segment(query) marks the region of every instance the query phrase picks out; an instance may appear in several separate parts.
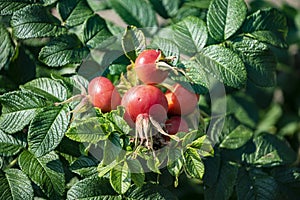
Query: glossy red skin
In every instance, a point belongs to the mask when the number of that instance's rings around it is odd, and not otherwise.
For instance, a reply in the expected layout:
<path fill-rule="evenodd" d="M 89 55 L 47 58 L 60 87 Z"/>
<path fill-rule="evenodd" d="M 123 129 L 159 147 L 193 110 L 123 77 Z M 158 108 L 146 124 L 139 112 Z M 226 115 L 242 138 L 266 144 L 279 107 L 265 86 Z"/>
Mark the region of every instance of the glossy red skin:
<path fill-rule="evenodd" d="M 168 114 L 173 115 L 185 115 L 189 114 L 195 110 L 193 109 L 196 109 L 199 98 L 199 96 L 194 93 L 193 93 L 186 89 L 182 86 L 179 84 L 177 82 L 174 86 L 174 88 L 173 92 L 169 91 L 167 91 L 165 95 L 167 99 L 168 103 Z"/>
<path fill-rule="evenodd" d="M 161 58 L 161 51 L 159 50 L 148 49 L 150 50 L 145 50 L 141 53 L 140 53 L 135 62 L 135 66 L 134 68 L 138 78 L 144 83 L 147 84 L 157 84 L 162 82 L 166 79 L 168 75 L 168 71 L 159 70 L 156 62 Z"/>
<path fill-rule="evenodd" d="M 88 94 L 90 95 L 90 99 L 94 107 L 100 108 L 102 112 L 108 112 L 116 108 L 121 102 L 121 97 L 119 93 L 115 87 L 110 80 L 104 77 L 96 77 L 90 81 L 88 88 Z"/>
<path fill-rule="evenodd" d="M 167 117 L 167 113 L 168 105 L 166 98 L 163 92 L 159 89 L 151 85 L 138 85 L 128 90 L 124 95 L 120 104 L 125 107 L 126 112 L 124 118 L 129 124 L 135 123 L 137 116 L 141 114 L 147 114 L 160 123 L 164 123 Z"/>
<path fill-rule="evenodd" d="M 187 123 L 185 119 L 179 116 L 173 116 L 170 118 L 165 122 L 166 130 L 168 134 L 173 135 L 177 133 L 178 132 L 188 132 L 189 128 Z"/>

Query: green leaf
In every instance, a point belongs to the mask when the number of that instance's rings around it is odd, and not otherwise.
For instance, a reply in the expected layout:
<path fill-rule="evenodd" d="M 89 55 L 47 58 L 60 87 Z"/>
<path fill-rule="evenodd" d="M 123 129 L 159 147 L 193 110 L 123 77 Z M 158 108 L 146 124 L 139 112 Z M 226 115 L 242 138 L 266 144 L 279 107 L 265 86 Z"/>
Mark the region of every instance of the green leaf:
<path fill-rule="evenodd" d="M 40 37 L 57 36 L 66 33 L 66 29 L 60 25 L 60 21 L 52 15 L 50 13 L 46 8 L 41 5 L 30 5 L 13 13 L 11 20 L 11 24 L 13 29 L 13 33 L 17 38 L 24 39 Z"/>
<path fill-rule="evenodd" d="M 262 119 L 259 123 L 257 127 L 257 132 L 271 131 L 276 125 L 276 124 L 281 117 L 282 117 L 283 113 L 283 111 L 280 105 L 276 103 L 277 104 L 274 104 L 270 105 L 270 107 L 265 113 Z"/>
<path fill-rule="evenodd" d="M 260 10 L 247 17 L 247 18 L 242 28 L 243 32 L 248 36 L 260 41 L 268 43 L 278 47 L 287 47 L 287 45 L 285 39 L 286 38 L 288 29 L 286 17 L 284 15 L 274 8 L 268 8 L 270 9 Z"/>
<path fill-rule="evenodd" d="M 3 199 L 7 200 L 22 199 L 33 199 L 34 195 L 34 192 L 30 181 L 28 178 L 21 170 L 17 169 L 6 169 L 8 170 L 4 170 L 5 174 L 0 173 L 0 198 Z"/>
<path fill-rule="evenodd" d="M 40 0 L 43 4 L 43 5 L 47 6 L 53 4 L 59 0 Z"/>
<path fill-rule="evenodd" d="M 108 29 L 106 23 L 104 19 L 103 19 L 98 15 L 96 14 L 87 19 L 87 20 L 84 24 L 84 26 L 83 31 L 84 29 L 83 37 L 83 41 L 88 47 L 93 48 L 105 47 L 107 44 L 112 42 L 112 35 Z"/>
<path fill-rule="evenodd" d="M 180 50 L 182 50 L 191 54 L 194 54 L 200 51 L 206 44 L 208 37 L 207 27 L 206 26 L 204 22 L 199 18 L 192 16 L 190 16 L 177 23 L 173 26 L 174 34 L 173 33 L 173 38 L 176 44 L 179 46 Z"/>
<path fill-rule="evenodd" d="M 192 142 L 189 146 L 193 148 L 197 149 L 197 150 L 201 157 L 209 156 L 213 156 L 214 154 L 214 150 L 212 144 L 208 138 L 207 135 L 203 135 Z"/>
<path fill-rule="evenodd" d="M 191 177 L 201 179 L 203 178 L 204 170 L 204 165 L 198 152 L 196 149 L 189 147 L 186 150 L 185 154 L 184 152 L 185 162 L 185 166 L 188 173 Z"/>
<path fill-rule="evenodd" d="M 254 152 L 249 154 L 244 153 L 243 156 L 243 160 L 250 164 L 258 166 L 268 167 L 282 165 L 289 164 L 295 161 L 296 157 L 296 155 L 294 151 L 289 147 L 286 141 L 278 139 L 275 135 L 268 134 L 264 133 L 254 138 L 253 141 L 256 147 Z"/>
<path fill-rule="evenodd" d="M 203 49 L 195 56 L 195 60 L 199 67 L 203 68 L 208 73 L 226 85 L 235 88 L 241 88 L 245 86 L 247 78 L 247 73 L 243 61 L 239 57 L 239 56 L 232 51 L 224 47 L 216 45 L 211 45 Z"/>
<path fill-rule="evenodd" d="M 170 17 L 172 17 L 176 15 L 180 5 L 181 1 L 179 0 L 175 0 L 171 1 L 167 0 L 150 0 L 151 3 L 156 12 L 158 12 L 159 15 L 166 19 Z"/>
<path fill-rule="evenodd" d="M 226 96 L 227 106 L 227 108 L 226 112 L 234 115 L 237 120 L 239 120 L 241 124 L 245 125 L 254 129 L 257 128 L 257 124 L 259 119 L 258 108 L 253 98 L 243 92 L 239 92 L 234 94 Z M 221 104 L 220 106 L 225 106 Z M 226 133 L 229 134 L 229 133 L 230 132 Z"/>
<path fill-rule="evenodd" d="M 76 199 L 78 200 L 95 199 L 116 200 L 122 200 L 121 196 L 115 193 L 115 192 L 112 188 L 108 180 L 104 178 L 100 178 L 96 176 L 92 176 L 92 177 L 87 178 L 80 181 L 75 184 L 71 187 L 67 193 L 67 199 L 70 200 Z"/>
<path fill-rule="evenodd" d="M 278 190 L 277 188 L 277 184 L 273 177 L 270 176 L 259 169 L 252 169 L 249 171 L 244 170 L 246 169 L 242 169 L 239 174 L 237 182 L 237 195 L 238 199 L 247 199 L 268 200 L 272 200 L 276 199 L 276 194 Z"/>
<path fill-rule="evenodd" d="M 63 168 L 62 164 L 59 159 L 58 155 L 53 152 L 41 157 L 36 157 L 28 151 L 23 151 L 19 157 L 18 162 L 23 172 L 27 174 L 34 183 L 39 186 L 46 195 L 51 199 L 61 199 L 62 196 L 65 190 L 65 180 Z"/>
<path fill-rule="evenodd" d="M 136 187 L 134 186 L 129 189 L 125 195 L 126 195 L 128 199 L 133 200 L 176 200 L 178 199 L 172 192 L 166 189 L 160 185 L 157 185 L 148 183 L 148 184 L 145 185 L 141 187 Z"/>
<path fill-rule="evenodd" d="M 178 46 L 171 40 L 163 38 L 155 37 L 151 42 L 151 44 L 147 47 L 154 49 L 160 49 L 166 57 L 175 57 L 171 62 L 171 64 L 176 65 L 180 57 L 180 52 Z"/>
<path fill-rule="evenodd" d="M 51 151 L 55 149 L 59 144 L 64 136 L 64 134 L 67 129 L 69 122 L 69 118 L 68 114 L 69 108 L 66 106 L 60 106 L 56 107 L 46 107 L 39 112 L 35 117 L 31 123 L 29 127 L 28 136 L 28 140 L 29 150 L 37 156 L 37 157 L 42 156 Z"/>
<path fill-rule="evenodd" d="M 2 114 L 0 118 L 0 125 L 1 129 L 7 133 L 14 133 L 23 129 L 26 125 L 30 123 L 30 122 L 39 111 L 39 109 L 45 106 L 45 102 L 42 98 L 35 95 L 31 93 L 19 91 L 15 91 L 13 92 L 7 93 L 1 96 L 0 97 L 0 101 L 2 105 Z"/>
<path fill-rule="evenodd" d="M 226 200 L 230 198 L 233 192 L 237 177 L 238 171 L 238 167 L 230 164 L 228 163 L 223 163 L 221 166 L 218 178 L 216 182 L 210 187 L 206 190 L 204 192 L 205 199 L 216 200 Z"/>
<path fill-rule="evenodd" d="M 91 158 L 91 157 L 86 156 L 82 156 L 80 157 L 70 165 L 70 170 L 75 173 L 83 177 L 87 177 L 91 176 L 95 174 L 97 174 L 97 164 L 96 160 Z"/>
<path fill-rule="evenodd" d="M 11 156 L 17 154 L 21 150 L 26 147 L 26 144 L 25 139 L 22 134 L 16 135 L 9 135 L 0 130 L 0 155 L 3 156 Z"/>
<path fill-rule="evenodd" d="M 12 43 L 10 35 L 6 28 L 5 29 L 4 25 L 0 24 L 0 49 L 2 49 L 1 53 L 0 54 L 0 70 L 6 66 L 10 61 L 15 51 L 14 48 L 13 43 Z"/>
<path fill-rule="evenodd" d="M 110 116 L 109 119 L 112 123 L 113 126 L 112 129 L 117 131 L 123 134 L 128 135 L 131 130 L 130 126 L 128 124 L 124 119 L 125 108 L 120 106 L 116 109 L 118 110 L 114 110 L 109 113 Z"/>
<path fill-rule="evenodd" d="M 230 134 L 226 136 L 220 145 L 221 148 L 234 149 L 240 148 L 241 147 L 245 144 L 252 138 L 253 134 L 253 132 L 249 129 L 243 125 L 239 125 L 236 129 L 233 130 Z"/>
<path fill-rule="evenodd" d="M 0 0 L 0 15 L 10 15 L 14 13 L 14 12 L 31 4 L 34 3 L 34 0 Z"/>
<path fill-rule="evenodd" d="M 223 41 L 227 39 L 237 32 L 236 31 L 240 28 L 244 21 L 246 17 L 247 13 L 247 7 L 244 0 L 213 0 L 210 5 L 208 10 L 207 17 L 207 21 L 208 29 L 210 34 L 215 40 L 219 41 Z"/>
<path fill-rule="evenodd" d="M 38 94 L 45 98 L 49 100 L 51 99 L 54 101 L 62 101 L 67 99 L 67 90 L 64 85 L 57 81 L 49 78 L 39 78 L 37 79 L 36 79 L 26 83 L 25 85 L 21 86 L 21 89 L 30 91 L 36 94 Z"/>
<path fill-rule="evenodd" d="M 203 68 L 199 66 L 199 65 L 196 61 L 192 60 L 187 60 L 189 61 L 183 61 L 178 67 L 181 68 L 181 64 L 184 66 L 185 75 L 184 76 L 180 74 L 175 76 L 176 75 L 171 74 L 171 78 L 176 81 L 181 83 L 179 84 L 183 85 L 187 84 L 189 88 L 191 86 L 196 94 L 206 94 L 210 85 L 210 82 L 208 74 Z"/>
<path fill-rule="evenodd" d="M 276 181 L 281 183 L 287 186 L 296 187 L 294 188 L 299 188 L 300 184 L 300 168 L 294 167 L 288 168 L 284 168 L 285 167 L 281 168 L 276 168 L 273 170 L 272 171 L 272 175 Z"/>
<path fill-rule="evenodd" d="M 107 139 L 109 135 L 106 134 L 103 130 L 99 120 L 98 117 L 92 117 L 90 118 L 82 121 L 70 127 L 66 133 L 66 136 L 71 139 L 78 142 L 86 142 L 93 143 L 95 144 L 101 140 L 103 140 Z"/>
<path fill-rule="evenodd" d="M 135 185 L 141 188 L 144 183 L 145 179 L 145 174 L 142 166 L 138 159 L 128 159 L 126 160 L 131 176 L 131 178 Z"/>
<path fill-rule="evenodd" d="M 115 160 L 113 161 L 107 165 L 103 164 L 103 162 L 102 162 L 98 165 L 97 170 L 99 173 L 98 172 L 98 177 L 100 177 L 100 178 L 104 176 L 109 172 L 117 165 L 118 165 L 118 162 Z"/>
<path fill-rule="evenodd" d="M 245 37 L 241 38 L 238 38 L 233 41 L 232 47 L 235 52 L 239 55 L 245 64 L 248 78 L 255 84 L 259 86 L 266 87 L 270 87 L 276 85 L 276 61 L 275 57 L 272 52 L 267 45 L 257 40 L 252 39 Z"/>
<path fill-rule="evenodd" d="M 128 190 L 131 185 L 131 174 L 129 171 L 128 164 L 125 162 L 124 162 L 117 165 L 110 171 L 110 182 L 115 191 L 119 193 L 119 194 L 123 194 Z"/>
<path fill-rule="evenodd" d="M 111 0 L 110 3 L 113 8 L 121 17 L 127 24 L 133 25 L 139 28 L 150 28 L 157 27 L 157 22 L 155 14 L 151 6 L 147 1 L 143 0 Z M 148 32 L 152 32 L 152 30 L 148 30 Z"/>
<path fill-rule="evenodd" d="M 84 47 L 80 40 L 78 39 L 76 35 L 72 34 L 70 35 L 63 35 L 59 37 L 55 38 L 49 42 L 49 44 L 42 48 L 39 54 L 39 59 L 46 64 L 52 67 L 56 67 L 63 66 L 67 64 L 77 64 L 82 62 L 82 60 L 86 58 L 89 53 L 88 47 Z"/>
<path fill-rule="evenodd" d="M 119 156 L 122 151 L 122 147 L 119 134 L 114 132 L 109 137 L 105 142 L 104 147 L 104 152 L 103 159 L 102 161 L 104 165 L 108 165 L 115 161 L 115 160 L 119 160 L 118 156 Z"/>
<path fill-rule="evenodd" d="M 0 94 L 3 94 L 13 90 L 17 89 L 17 87 L 16 83 L 12 82 L 12 80 L 8 77 L 5 75 L 0 75 Z"/>
<path fill-rule="evenodd" d="M 159 157 L 152 157 L 154 158 L 150 157 L 150 159 L 148 156 L 147 161 L 147 167 L 153 172 L 159 174 L 161 174 L 159 166 L 162 164 L 158 158 Z"/>
<path fill-rule="evenodd" d="M 146 48 L 146 39 L 144 33 L 140 30 L 138 29 L 134 26 L 128 26 L 126 29 L 124 34 L 122 38 L 122 47 L 125 54 L 130 60 L 135 61 L 135 60 L 140 53 Z"/>
<path fill-rule="evenodd" d="M 175 186 L 176 188 L 178 184 L 178 178 L 182 171 L 184 163 L 182 148 L 174 147 L 171 146 L 170 148 L 171 148 L 169 152 L 168 159 L 167 168 L 170 174 L 175 177 L 174 187 Z"/>
<path fill-rule="evenodd" d="M 60 15 L 64 23 L 68 26 L 74 26 L 82 24 L 85 20 L 86 19 L 92 15 L 93 15 L 93 11 L 90 7 L 86 0 L 60 0 L 57 5 L 57 8 Z"/>

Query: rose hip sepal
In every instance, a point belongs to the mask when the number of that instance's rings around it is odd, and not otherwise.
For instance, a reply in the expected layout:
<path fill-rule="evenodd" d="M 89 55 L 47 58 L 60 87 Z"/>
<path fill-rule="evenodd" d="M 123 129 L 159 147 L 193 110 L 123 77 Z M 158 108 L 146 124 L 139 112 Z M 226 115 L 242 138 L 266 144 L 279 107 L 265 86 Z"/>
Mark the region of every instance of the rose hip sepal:
<path fill-rule="evenodd" d="M 164 94 L 161 90 L 154 86 L 150 85 L 138 85 L 128 90 L 124 95 L 120 104 L 125 107 L 125 113 L 124 118 L 127 122 L 131 126 L 135 125 L 136 132 L 136 136 L 138 136 L 141 138 L 145 138 L 152 137 L 148 134 L 154 129 L 164 135 L 169 136 L 163 129 L 164 124 L 167 118 L 167 114 L 168 104 L 167 100 Z M 177 139 L 176 137 L 173 138 Z"/>

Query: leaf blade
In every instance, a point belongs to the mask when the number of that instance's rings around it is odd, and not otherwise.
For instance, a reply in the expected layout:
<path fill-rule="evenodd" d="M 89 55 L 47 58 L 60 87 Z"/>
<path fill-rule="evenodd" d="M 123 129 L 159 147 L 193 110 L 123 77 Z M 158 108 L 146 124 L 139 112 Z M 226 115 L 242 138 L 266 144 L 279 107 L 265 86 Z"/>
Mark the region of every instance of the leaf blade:
<path fill-rule="evenodd" d="M 233 130 L 230 134 L 226 136 L 220 145 L 221 148 L 234 149 L 240 148 L 241 147 L 245 144 L 252 138 L 253 134 L 253 132 L 249 129 L 246 127 L 242 125 L 239 125 L 238 127 Z"/>
<path fill-rule="evenodd" d="M 247 77 L 246 70 L 244 64 L 237 54 L 226 48 L 218 45 L 211 45 L 201 50 L 202 51 L 195 56 L 195 60 L 199 67 L 203 68 L 206 72 L 210 74 L 217 79 L 227 85 L 231 87 L 237 88 L 241 88 L 245 86 Z"/>
<path fill-rule="evenodd" d="M 2 105 L 2 114 L 0 118 L 0 125 L 1 129 L 7 133 L 14 133 L 23 129 L 34 117 L 38 112 L 42 108 L 46 105 L 45 100 L 31 93 L 19 91 L 15 91 L 13 92 L 7 93 L 1 96 L 0 97 L 0 101 Z"/>
<path fill-rule="evenodd" d="M 37 157 L 42 156 L 55 149 L 59 144 L 64 136 L 65 131 L 66 131 L 68 126 L 69 120 L 68 112 L 69 110 L 67 106 L 62 106 L 58 107 L 46 107 L 39 113 L 35 117 L 31 123 L 29 127 L 28 136 L 28 140 L 29 150 L 37 156 Z"/>
<path fill-rule="evenodd" d="M 12 168 L 4 171 L 5 173 L 4 175 L 0 174 L 0 198 L 3 199 L 33 199 L 34 196 L 34 192 L 29 179 L 21 170 Z"/>
<path fill-rule="evenodd" d="M 83 45 L 76 35 L 72 34 L 70 35 L 63 35 L 59 37 L 55 38 L 47 45 L 42 48 L 39 54 L 39 59 L 43 62 L 49 66 L 54 67 L 65 66 L 63 65 L 70 64 L 76 64 L 81 63 L 84 58 L 86 58 L 89 52 L 89 49 Z"/>
<path fill-rule="evenodd" d="M 31 180 L 41 188 L 50 199 L 60 199 L 64 193 L 65 187 L 65 181 L 63 167 L 58 157 L 58 155 L 52 152 L 44 156 L 38 158 L 28 151 L 23 151 L 19 157 L 18 162 L 23 172 L 29 176 Z"/>
<path fill-rule="evenodd" d="M 209 29 L 210 34 L 215 40 L 219 41 L 223 41 L 227 39 L 233 35 L 242 25 L 246 17 L 247 11 L 247 7 L 244 1 L 242 0 L 213 0 L 210 5 L 208 10 L 207 17 L 208 31 Z"/>
<path fill-rule="evenodd" d="M 23 89 L 31 91 L 35 93 L 35 94 L 39 94 L 44 97 L 48 99 L 52 99 L 55 101 L 63 101 L 67 99 L 67 89 L 59 82 L 49 78 L 39 78 L 28 82 L 22 86 L 21 85 L 21 89 Z"/>
<path fill-rule="evenodd" d="M 41 5 L 31 5 L 23 8 L 15 12 L 14 13 L 11 19 L 11 23 L 13 30 L 13 34 L 17 37 L 21 39 L 26 39 L 31 38 L 42 37 L 57 36 L 66 33 L 66 29 L 60 25 L 60 22 L 46 10 L 46 8 Z"/>
<path fill-rule="evenodd" d="M 6 66 L 10 61 L 15 51 L 14 48 L 13 44 L 11 40 L 10 35 L 6 28 L 1 24 L 0 25 L 0 49 L 3 49 L 0 54 L 0 70 Z"/>
<path fill-rule="evenodd" d="M 182 50 L 189 53 L 194 54 L 200 51 L 206 44 L 208 38 L 208 34 L 206 26 L 204 22 L 199 18 L 192 16 L 190 16 L 177 23 L 173 26 L 174 33 L 173 38 L 176 44 L 179 46 L 180 50 Z"/>

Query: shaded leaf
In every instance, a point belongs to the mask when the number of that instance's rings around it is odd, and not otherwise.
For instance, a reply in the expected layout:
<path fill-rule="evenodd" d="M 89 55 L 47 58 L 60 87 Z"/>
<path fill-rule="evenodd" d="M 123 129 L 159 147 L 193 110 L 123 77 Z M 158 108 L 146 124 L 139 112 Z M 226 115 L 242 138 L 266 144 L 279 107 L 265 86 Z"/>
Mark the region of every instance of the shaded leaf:
<path fill-rule="evenodd" d="M 244 0 L 213 0 L 210 5 L 208 10 L 207 17 L 207 21 L 208 29 L 210 34 L 215 40 L 219 41 L 223 41 L 229 38 L 230 37 L 240 28 L 244 21 L 246 17 L 247 13 L 247 7 Z"/>
<path fill-rule="evenodd" d="M 296 158 L 295 152 L 289 147 L 286 141 L 282 140 L 281 140 L 274 135 L 263 133 L 253 139 L 253 141 L 256 147 L 255 152 L 248 154 L 244 153 L 243 156 L 243 160 L 252 165 L 268 167 L 288 164 L 294 162 Z"/>
<path fill-rule="evenodd" d="M 237 184 L 237 195 L 238 199 L 246 199 L 267 200 L 272 200 L 276 199 L 277 184 L 273 177 L 272 177 L 258 169 L 252 169 L 249 171 L 244 170 L 246 169 L 241 169 L 238 177 Z"/>
<path fill-rule="evenodd" d="M 14 53 L 14 47 L 10 37 L 10 35 L 6 28 L 1 24 L 0 25 L 0 49 L 2 49 L 2 51 L 0 53 L 0 70 L 8 64 Z"/>
<path fill-rule="evenodd" d="M 86 58 L 89 53 L 88 47 L 84 47 L 80 40 L 78 39 L 76 35 L 72 34 L 70 35 L 63 35 L 52 40 L 46 46 L 42 48 L 39 54 L 39 59 L 46 64 L 52 67 L 65 66 L 63 65 L 70 64 L 76 64 L 81 63 L 84 58 Z"/>
<path fill-rule="evenodd" d="M 222 148 L 232 149 L 236 149 L 241 147 L 245 144 L 252 138 L 253 134 L 253 132 L 249 129 L 242 125 L 240 125 L 235 129 L 228 135 L 227 135 L 221 143 L 220 146 Z"/>
<path fill-rule="evenodd" d="M 31 5 L 23 8 L 13 13 L 11 20 L 11 24 L 13 29 L 13 34 L 17 37 L 21 39 L 25 39 L 38 37 L 42 37 L 57 36 L 66 33 L 66 29 L 60 25 L 60 21 L 52 15 L 50 13 L 43 5 Z"/>
<path fill-rule="evenodd" d="M 271 44 L 275 46 L 282 47 L 286 47 L 287 45 L 285 41 L 288 29 L 287 25 L 287 21 L 284 15 L 274 8 L 268 8 L 270 9 L 260 10 L 247 17 L 247 19 L 244 24 L 242 28 L 243 32 L 246 33 L 247 36 L 255 38 L 257 40 Z"/>
<path fill-rule="evenodd" d="M 278 104 L 272 104 L 269 109 L 265 112 L 263 117 L 261 121 L 259 123 L 257 127 L 257 132 L 271 131 L 278 121 L 282 116 L 283 115 L 283 111 L 280 105 Z"/>
<path fill-rule="evenodd" d="M 97 174 L 97 166 L 98 164 L 95 159 L 90 158 L 92 157 L 85 156 L 81 156 L 73 162 L 70 166 L 71 171 L 83 177 L 87 177 L 91 176 L 95 174 Z"/>
<path fill-rule="evenodd" d="M 64 134 L 67 129 L 69 122 L 69 118 L 68 114 L 69 108 L 66 106 L 60 106 L 56 107 L 46 107 L 41 110 L 35 117 L 32 121 L 29 127 L 28 136 L 28 140 L 29 150 L 37 156 L 37 157 L 42 156 L 55 149 L 59 144 L 64 136 Z"/>
<path fill-rule="evenodd" d="M 21 130 L 30 123 L 30 122 L 39 111 L 39 110 L 45 106 L 45 100 L 31 93 L 19 91 L 15 91 L 13 92 L 7 93 L 1 96 L 0 97 L 0 101 L 2 105 L 2 114 L 0 118 L 0 125 L 1 129 L 7 133 L 14 133 Z"/>
<path fill-rule="evenodd" d="M 228 163 L 223 163 L 221 166 L 220 170 L 219 175 L 216 182 L 204 192 L 204 195 L 206 199 L 215 200 L 226 200 L 230 198 L 233 192 L 234 186 L 235 186 L 238 172 L 238 167 L 230 164 Z"/>
<path fill-rule="evenodd" d="M 149 183 L 141 187 L 131 187 L 125 195 L 130 199 L 134 200 L 134 199 L 153 200 L 153 199 L 158 200 L 177 200 L 178 198 L 170 191 L 159 185 L 151 184 Z"/>
<path fill-rule="evenodd" d="M 0 173 L 0 199 L 10 200 L 19 199 L 33 199 L 34 195 L 34 192 L 29 179 L 21 170 L 17 169 L 6 169 L 8 170 L 4 170 L 5 174 Z"/>
<path fill-rule="evenodd" d="M 17 154 L 21 150 L 26 147 L 26 145 L 25 138 L 21 135 L 9 135 L 0 130 L 0 155 L 3 156 L 11 156 Z"/>
<path fill-rule="evenodd" d="M 259 86 L 266 87 L 274 86 L 276 83 L 276 60 L 273 54 L 267 45 L 257 40 L 252 39 L 245 37 L 234 40 L 232 46 L 234 51 L 237 52 L 245 64 L 248 78 L 255 84 Z"/>
<path fill-rule="evenodd" d="M 57 155 L 53 152 L 41 157 L 36 157 L 28 151 L 23 151 L 19 157 L 18 162 L 23 172 L 27 174 L 34 183 L 39 186 L 46 195 L 51 199 L 60 199 L 64 193 L 65 187 L 65 180 L 63 168 L 62 164 L 59 159 Z"/>
<path fill-rule="evenodd" d="M 131 178 L 135 185 L 138 185 L 136 186 L 140 187 L 144 184 L 145 178 L 145 174 L 142 166 L 138 159 L 128 159 L 126 160 L 131 176 Z"/>

